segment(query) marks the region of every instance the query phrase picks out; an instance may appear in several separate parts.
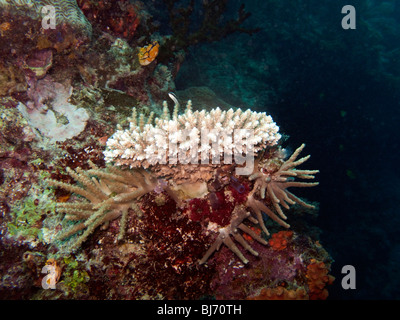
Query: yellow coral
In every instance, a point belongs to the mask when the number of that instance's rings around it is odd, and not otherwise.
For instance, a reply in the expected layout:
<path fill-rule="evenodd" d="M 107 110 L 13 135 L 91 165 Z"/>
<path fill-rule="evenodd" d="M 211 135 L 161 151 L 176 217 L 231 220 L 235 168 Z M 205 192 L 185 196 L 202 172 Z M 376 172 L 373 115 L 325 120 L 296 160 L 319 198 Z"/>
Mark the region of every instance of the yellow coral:
<path fill-rule="evenodd" d="M 154 41 L 153 43 L 147 46 L 140 48 L 138 53 L 139 63 L 143 66 L 149 65 L 150 63 L 154 61 L 158 54 L 159 50 L 159 45 L 157 41 Z"/>

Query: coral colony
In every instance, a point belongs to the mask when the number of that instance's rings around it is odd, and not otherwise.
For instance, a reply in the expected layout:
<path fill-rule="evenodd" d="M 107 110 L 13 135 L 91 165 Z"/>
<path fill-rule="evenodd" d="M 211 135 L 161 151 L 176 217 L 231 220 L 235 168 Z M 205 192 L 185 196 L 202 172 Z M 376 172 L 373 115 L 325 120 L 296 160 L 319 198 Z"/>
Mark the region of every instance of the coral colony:
<path fill-rule="evenodd" d="M 204 20 L 202 29 L 185 36 L 189 30 L 178 26 L 185 19 L 188 27 L 192 18 L 190 8 L 176 10 L 178 1 L 164 0 L 175 34 L 160 36 L 144 4 L 136 1 L 52 0 L 30 1 L 0 0 L 1 19 L 0 104 L 1 109 L 0 198 L 0 244 L 5 272 L 1 288 L 10 298 L 65 299 L 195 299 L 210 297 L 221 299 L 327 299 L 327 287 L 334 280 L 329 274 L 331 258 L 318 241 L 318 236 L 309 225 L 305 213 L 315 213 L 316 206 L 297 196 L 287 189 L 311 187 L 319 184 L 313 181 L 318 170 L 300 169 L 311 156 L 300 156 L 304 143 L 291 154 L 283 148 L 278 126 L 267 113 L 230 107 L 212 108 L 201 102 L 202 90 L 191 100 L 181 98 L 175 87 L 174 78 L 190 45 L 204 41 L 216 41 L 236 31 L 251 33 L 257 30 L 244 30 L 241 25 L 250 15 L 240 6 L 238 20 L 228 21 L 226 27 L 220 26 L 218 16 L 224 13 L 226 2 L 218 0 L 203 2 Z M 43 28 L 40 12 L 45 7 L 52 9 L 57 22 L 54 27 Z M 45 266 L 56 271 L 46 277 L 40 272 Z M 210 30 L 214 30 L 211 37 L 204 35 Z M 186 103 L 182 109 L 178 101 Z"/>
<path fill-rule="evenodd" d="M 118 238 L 122 239 L 129 209 L 139 210 L 136 202 L 140 197 L 156 188 L 160 191 L 164 190 L 182 207 L 186 206 L 177 189 L 187 195 L 201 191 L 203 197 L 209 194 L 209 184 L 219 170 L 228 164 L 232 164 L 225 174 L 232 174 L 233 168 L 238 169 L 240 164 L 232 163 L 231 157 L 242 159 L 242 154 L 247 153 L 246 159 L 253 161 L 256 154 L 257 160 L 251 166 L 251 171 L 245 170 L 248 181 L 254 181 L 254 185 L 243 204 L 235 206 L 224 220 L 226 224 L 217 224 L 210 219 L 207 227 L 207 231 L 217 233 L 215 241 L 198 263 L 204 264 L 212 253 L 218 250 L 223 243 L 238 256 L 245 265 L 249 261 L 235 244 L 231 237 L 253 255 L 258 256 L 258 252 L 254 250 L 241 234 L 242 232 L 266 246 L 267 242 L 244 223 L 245 220 L 259 225 L 264 232 L 269 235 L 263 219 L 262 212 L 266 213 L 271 219 L 286 228 L 290 228 L 281 207 L 288 208 L 296 203 L 308 208 L 315 208 L 285 189 L 289 187 L 309 187 L 317 185 L 317 182 L 297 182 L 292 178 L 313 179 L 318 170 L 300 170 L 295 168 L 308 160 L 309 156 L 296 160 L 305 145 L 301 145 L 285 162 L 280 157 L 281 153 L 278 149 L 269 157 L 265 155 L 265 148 L 276 146 L 281 136 L 278 132 L 279 128 L 268 115 L 251 111 L 214 109 L 210 111 L 192 112 L 190 100 L 183 115 L 179 115 L 177 102 L 171 119 L 166 102 L 162 118 L 156 118 L 153 125 L 153 114 L 146 120 L 143 114 L 138 115 L 134 107 L 128 130 L 119 129 L 107 142 L 107 148 L 104 153 L 106 161 L 113 164 L 106 171 L 101 171 L 91 163 L 92 169 L 85 172 L 79 168 L 75 171 L 68 168 L 68 173 L 83 184 L 84 188 L 52 180 L 49 183 L 85 197 L 89 202 L 67 203 L 59 205 L 59 211 L 67 213 L 66 220 L 85 220 L 66 232 L 60 238 L 65 238 L 81 230 L 86 229 L 71 248 L 75 249 L 99 226 L 121 216 L 120 230 Z M 242 149 L 238 142 L 233 143 L 232 138 L 226 132 L 241 130 L 252 131 L 251 139 L 239 140 L 247 147 Z M 121 170 L 116 167 L 129 166 L 132 170 Z M 264 202 L 271 203 L 275 211 L 267 206 Z M 249 150 L 255 153 L 248 157 Z M 220 158 L 229 159 L 223 163 Z M 192 176 L 191 172 L 201 172 Z M 211 154 L 213 161 L 208 163 Z"/>

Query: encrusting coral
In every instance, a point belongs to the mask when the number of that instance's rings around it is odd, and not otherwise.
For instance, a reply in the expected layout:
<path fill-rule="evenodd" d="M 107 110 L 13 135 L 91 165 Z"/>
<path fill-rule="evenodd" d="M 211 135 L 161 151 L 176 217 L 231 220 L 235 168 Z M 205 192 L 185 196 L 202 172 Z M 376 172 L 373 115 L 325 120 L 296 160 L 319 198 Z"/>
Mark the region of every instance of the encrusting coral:
<path fill-rule="evenodd" d="M 267 245 L 267 241 L 247 223 L 257 225 L 268 235 L 262 212 L 283 227 L 288 228 L 286 217 L 281 207 L 288 209 L 295 204 L 308 208 L 315 208 L 286 190 L 290 187 L 310 187 L 319 184 L 296 181 L 294 179 L 313 179 L 318 170 L 302 170 L 295 168 L 308 160 L 309 156 L 296 160 L 305 145 L 301 145 L 286 161 L 283 160 L 284 154 L 277 144 L 281 136 L 278 132 L 279 128 L 267 114 L 249 111 L 235 110 L 222 111 L 218 108 L 210 111 L 192 111 L 190 100 L 183 115 L 178 115 L 179 104 L 172 95 L 175 105 L 172 118 L 165 101 L 162 117 L 154 119 L 152 112 L 147 119 L 134 108 L 128 129 L 124 130 L 120 127 L 107 142 L 107 148 L 104 153 L 106 162 L 115 163 L 103 171 L 91 164 L 92 168 L 86 172 L 78 168 L 76 172 L 68 168 L 68 173 L 76 180 L 83 184 L 84 188 L 78 187 L 55 181 L 49 182 L 54 186 L 58 186 L 87 198 L 90 202 L 73 204 L 67 203 L 59 204 L 59 210 L 67 214 L 67 219 L 85 221 L 76 225 L 70 230 L 62 234 L 59 238 L 65 238 L 81 230 L 86 229 L 78 238 L 74 245 L 75 249 L 99 226 L 121 216 L 119 240 L 122 238 L 129 208 L 138 209 L 136 202 L 145 194 L 153 191 L 157 193 L 165 191 L 177 204 L 177 214 L 187 214 L 204 225 L 204 233 L 215 236 L 214 242 L 198 262 L 203 265 L 224 243 L 245 265 L 249 261 L 233 240 L 255 256 L 259 256 L 246 239 L 250 237 L 263 245 Z M 233 176 L 233 168 L 243 168 L 243 163 L 226 164 L 219 161 L 211 163 L 198 162 L 205 154 L 221 160 L 227 151 L 232 156 L 237 147 L 232 140 L 220 138 L 223 131 L 232 132 L 236 129 L 246 129 L 254 131 L 254 135 L 247 137 L 246 151 L 257 157 L 252 170 L 237 177 Z M 174 162 L 167 139 L 176 143 L 176 149 L 191 157 L 194 163 Z M 228 205 L 223 205 L 229 195 L 223 189 L 231 182 L 230 197 L 237 198 Z M 203 218 L 189 212 L 195 210 L 196 204 L 204 207 Z M 199 132 L 205 129 L 209 130 L 207 145 L 199 137 Z M 197 147 L 195 153 L 189 153 L 188 143 Z M 188 131 L 190 140 L 183 138 L 182 130 Z M 201 173 L 193 176 L 194 170 Z M 209 146 L 211 139 L 213 148 Z"/>
<path fill-rule="evenodd" d="M 332 275 L 329 275 L 329 267 L 322 261 L 318 261 L 314 259 L 311 259 L 310 263 L 307 267 L 307 274 L 306 276 L 310 293 L 310 300 L 325 300 L 328 296 L 328 291 L 325 286 L 332 284 L 335 279 Z"/>

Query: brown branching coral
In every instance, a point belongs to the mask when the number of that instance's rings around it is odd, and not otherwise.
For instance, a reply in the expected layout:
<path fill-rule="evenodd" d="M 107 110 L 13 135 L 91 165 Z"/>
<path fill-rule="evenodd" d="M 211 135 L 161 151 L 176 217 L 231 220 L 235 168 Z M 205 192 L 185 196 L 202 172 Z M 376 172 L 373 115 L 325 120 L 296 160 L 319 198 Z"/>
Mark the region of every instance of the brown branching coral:
<path fill-rule="evenodd" d="M 57 237 L 59 241 L 84 230 L 84 232 L 78 236 L 71 248 L 73 250 L 77 249 L 98 226 L 105 225 L 110 221 L 115 219 L 121 217 L 118 239 L 122 239 L 124 235 L 128 212 L 130 208 L 140 214 L 140 210 L 135 201 L 143 195 L 151 191 L 155 186 L 157 182 L 155 178 L 143 169 L 138 169 L 126 171 L 111 167 L 106 170 L 101 170 L 90 161 L 89 162 L 92 169 L 84 171 L 80 168 L 73 170 L 67 167 L 67 172 L 76 180 L 82 184 L 82 186 L 77 186 L 54 180 L 49 180 L 49 184 L 77 194 L 87 199 L 87 202 L 65 203 L 58 203 L 57 207 L 58 211 L 66 214 L 65 220 L 81 221 Z"/>
<path fill-rule="evenodd" d="M 258 252 L 253 249 L 250 245 L 243 237 L 239 232 L 238 228 L 239 229 L 250 236 L 255 240 L 265 245 L 268 243 L 263 239 L 255 232 L 250 228 L 243 223 L 244 219 L 248 219 L 254 223 L 258 223 L 244 208 L 236 207 L 235 208 L 232 214 L 231 222 L 226 227 L 219 229 L 219 234 L 217 238 L 213 244 L 208 250 L 199 263 L 202 264 L 206 262 L 213 252 L 218 250 L 223 243 L 241 259 L 244 264 L 248 263 L 248 261 L 233 241 L 230 236 L 232 236 L 239 243 L 248 251 L 254 255 L 258 257 Z"/>
<path fill-rule="evenodd" d="M 295 168 L 309 159 L 309 155 L 296 161 L 298 156 L 305 146 L 303 143 L 290 157 L 290 158 L 277 167 L 276 163 L 270 163 L 270 161 L 262 162 L 262 156 L 258 158 L 255 164 L 256 172 L 249 176 L 249 180 L 255 180 L 254 186 L 248 197 L 246 204 L 255 213 L 255 217 L 245 210 L 235 211 L 239 208 L 236 207 L 232 215 L 230 224 L 218 230 L 219 234 L 213 244 L 200 261 L 200 264 L 205 263 L 214 251 L 218 251 L 222 243 L 224 244 L 231 250 L 246 264 L 248 261 L 234 243 L 230 237 L 231 234 L 236 241 L 242 245 L 244 249 L 257 256 L 258 254 L 246 241 L 238 232 L 239 229 L 261 243 L 266 245 L 268 243 L 248 227 L 242 223 L 246 218 L 255 224 L 259 224 L 262 230 L 268 235 L 270 235 L 264 223 L 262 212 L 266 213 L 271 219 L 287 229 L 291 226 L 284 221 L 287 217 L 283 212 L 281 206 L 289 210 L 289 205 L 299 204 L 307 208 L 314 208 L 314 206 L 305 202 L 294 195 L 285 189 L 292 187 L 309 187 L 318 185 L 318 181 L 312 183 L 292 181 L 293 178 L 308 179 L 313 179 L 318 170 L 299 170 Z M 261 199 L 266 199 L 266 194 L 278 214 L 273 211 L 265 204 L 260 200 L 256 199 L 255 195 L 259 193 Z"/>
<path fill-rule="evenodd" d="M 259 171 L 249 176 L 249 180 L 255 180 L 255 184 L 253 189 L 248 198 L 247 205 L 253 209 L 264 232 L 269 236 L 269 233 L 262 221 L 262 216 L 261 211 L 265 212 L 271 219 L 286 228 L 291 227 L 284 220 L 288 219 L 283 212 L 281 206 L 288 210 L 290 205 L 299 204 L 307 208 L 314 208 L 314 206 L 305 202 L 286 189 L 290 187 L 310 187 L 318 185 L 318 182 L 304 182 L 294 181 L 294 178 L 307 179 L 315 179 L 314 174 L 318 173 L 318 170 L 299 170 L 295 168 L 309 159 L 309 155 L 296 161 L 298 156 L 305 146 L 303 143 L 291 156 L 288 160 L 287 160 L 277 169 L 275 164 L 268 162 L 263 163 L 259 157 L 256 162 L 255 168 L 259 168 Z M 265 199 L 266 193 L 278 215 L 260 201 L 253 196 L 259 191 L 260 199 Z"/>

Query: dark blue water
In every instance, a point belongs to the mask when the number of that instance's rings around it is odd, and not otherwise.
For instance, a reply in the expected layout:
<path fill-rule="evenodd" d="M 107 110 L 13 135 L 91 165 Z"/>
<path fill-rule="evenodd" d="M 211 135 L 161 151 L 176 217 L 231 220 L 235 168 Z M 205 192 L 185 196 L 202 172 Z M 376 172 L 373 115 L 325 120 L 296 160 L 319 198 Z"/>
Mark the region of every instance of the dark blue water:
<path fill-rule="evenodd" d="M 305 142 L 311 157 L 306 168 L 318 168 L 320 185 L 303 193 L 306 198 L 320 202 L 320 211 L 317 226 L 322 229 L 321 242 L 333 257 L 332 273 L 337 279 L 330 291 L 330 299 L 400 299 L 400 236 L 399 231 L 400 213 L 398 207 L 400 192 L 399 152 L 400 94 L 400 1 L 287 1 L 246 1 L 246 9 L 254 14 L 244 24 L 249 27 L 260 27 L 261 31 L 253 35 L 237 34 L 219 42 L 192 48 L 177 80 L 178 90 L 193 86 L 208 86 L 228 103 L 269 112 L 285 134 L 291 136 L 286 145 L 293 149 Z M 344 290 L 341 286 L 341 270 L 344 265 L 353 265 L 356 270 L 356 290 Z M 341 12 L 342 6 L 352 4 L 356 10 L 356 30 L 344 30 L 340 22 L 344 16 Z M 239 4 L 232 1 L 231 14 L 235 12 Z"/>

